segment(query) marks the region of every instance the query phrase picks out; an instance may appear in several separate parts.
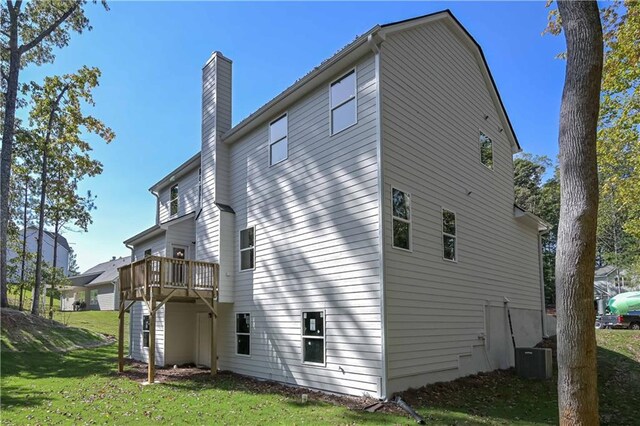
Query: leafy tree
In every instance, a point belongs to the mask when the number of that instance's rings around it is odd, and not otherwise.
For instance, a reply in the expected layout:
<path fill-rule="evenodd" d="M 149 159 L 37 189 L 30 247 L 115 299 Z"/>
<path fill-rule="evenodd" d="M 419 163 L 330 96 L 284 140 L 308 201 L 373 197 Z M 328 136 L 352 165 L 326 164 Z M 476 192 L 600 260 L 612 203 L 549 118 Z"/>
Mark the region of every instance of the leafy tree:
<path fill-rule="evenodd" d="M 10 213 L 9 208 L 9 193 L 16 119 L 15 115 L 18 104 L 19 78 L 20 70 L 30 64 L 40 65 L 54 60 L 54 49 L 64 47 L 69 43 L 70 32 L 74 31 L 80 33 L 86 29 L 91 29 L 83 10 L 86 0 L 43 0 L 28 2 L 24 6 L 22 0 L 8 0 L 0 6 L 0 86 L 2 90 L 2 148 L 0 165 L 0 306 L 7 307 L 7 272 L 6 268 L 7 240 Z M 104 1 L 103 6 L 108 9 Z"/>
<path fill-rule="evenodd" d="M 73 249 L 74 248 L 70 248 L 69 255 L 69 263 L 68 268 L 70 277 L 76 276 L 80 274 L 80 271 L 77 262 L 77 255 Z"/>
<path fill-rule="evenodd" d="M 560 113 L 559 156 L 561 202 L 556 259 L 558 339 L 558 384 L 559 416 L 561 425 L 595 425 L 599 424 L 596 364 L 596 350 L 593 302 L 593 273 L 595 265 L 597 216 L 598 207 L 597 132 L 603 61 L 603 36 L 598 4 L 594 1 L 576 2 L 565 0 L 558 2 L 558 11 L 567 46 L 566 73 Z"/>
<path fill-rule="evenodd" d="M 546 156 L 534 156 L 530 154 L 523 154 L 514 160 L 514 182 L 515 204 L 538 216 L 551 225 L 551 229 L 542 237 L 543 265 L 543 271 L 545 287 L 545 300 L 547 304 L 555 304 L 555 257 L 560 204 L 560 194 L 557 174 L 543 183 L 543 179 L 546 171 L 552 164 Z"/>
<path fill-rule="evenodd" d="M 82 171 L 82 176 L 95 174 L 101 172 L 101 165 L 90 158 L 88 153 L 91 149 L 90 144 L 81 138 L 87 133 L 94 133 L 109 143 L 114 137 L 113 131 L 93 116 L 83 114 L 82 105 L 94 105 L 92 91 L 98 84 L 100 72 L 97 68 L 82 67 L 77 73 L 45 78 L 43 86 L 32 83 L 33 105 L 30 115 L 30 123 L 38 141 L 37 150 L 41 153 L 40 170 L 40 193 L 38 231 L 38 245 L 32 314 L 38 314 L 38 301 L 42 280 L 42 244 L 44 231 L 46 204 L 48 192 L 51 188 L 50 177 L 51 167 L 58 165 L 63 168 L 60 173 L 78 178 L 78 170 Z M 73 172 L 64 169 L 65 165 L 69 168 L 75 168 Z M 68 162 L 63 158 L 74 159 Z"/>

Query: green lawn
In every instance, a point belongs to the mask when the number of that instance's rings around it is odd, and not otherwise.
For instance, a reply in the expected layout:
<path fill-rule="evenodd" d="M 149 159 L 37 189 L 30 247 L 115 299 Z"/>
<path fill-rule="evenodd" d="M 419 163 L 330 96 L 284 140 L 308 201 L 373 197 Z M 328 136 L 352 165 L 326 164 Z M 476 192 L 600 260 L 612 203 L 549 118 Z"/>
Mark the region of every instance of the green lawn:
<path fill-rule="evenodd" d="M 55 424 L 66 423 L 149 424 L 155 423 L 228 424 L 414 424 L 413 419 L 399 414 L 368 413 L 313 400 L 303 406 L 294 397 L 274 392 L 258 393 L 246 382 L 227 375 L 220 375 L 213 380 L 204 376 L 146 386 L 116 374 L 116 344 L 105 347 L 61 353 L 2 353 L 2 424 Z M 509 372 L 495 374 L 463 379 L 452 384 L 433 385 L 425 392 L 407 394 L 406 398 L 430 424 L 511 425 L 557 424 L 555 381 L 530 381 L 517 378 Z M 616 330 L 598 330 L 602 422 L 606 424 L 638 424 L 637 409 L 640 405 L 640 332 Z M 95 331 L 112 334 L 117 326 L 116 313 L 81 312 L 72 314 L 70 323 L 85 326 Z"/>

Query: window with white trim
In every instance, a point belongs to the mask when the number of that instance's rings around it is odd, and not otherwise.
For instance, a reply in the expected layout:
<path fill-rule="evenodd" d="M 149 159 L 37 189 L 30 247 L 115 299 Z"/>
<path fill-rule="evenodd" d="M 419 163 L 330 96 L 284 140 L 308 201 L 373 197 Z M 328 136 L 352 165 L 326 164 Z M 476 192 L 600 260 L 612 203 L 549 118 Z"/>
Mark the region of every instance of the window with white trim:
<path fill-rule="evenodd" d="M 150 339 L 149 336 L 150 324 L 149 315 L 144 315 L 143 318 L 143 328 L 142 326 L 143 334 L 143 347 L 148 348 Z"/>
<path fill-rule="evenodd" d="M 94 306 L 98 305 L 98 291 L 97 289 L 94 289 L 90 290 L 90 300 L 89 304 Z"/>
<path fill-rule="evenodd" d="M 308 311 L 302 313 L 302 329 L 303 358 L 303 362 L 308 363 L 321 364 L 325 364 L 325 339 L 324 316 L 324 311 Z"/>
<path fill-rule="evenodd" d="M 178 212 L 179 203 L 178 196 L 178 184 L 171 186 L 170 193 L 170 215 L 172 216 L 177 214 Z"/>
<path fill-rule="evenodd" d="M 482 163 L 489 169 L 493 169 L 493 157 L 492 140 L 482 132 L 479 133 L 480 151 L 480 158 Z"/>
<path fill-rule="evenodd" d="M 356 81 L 356 74 L 354 69 L 330 85 L 330 104 L 331 126 L 331 134 L 333 135 L 357 123 Z"/>
<path fill-rule="evenodd" d="M 288 155 L 288 119 L 286 114 L 271 123 L 269 127 L 269 147 L 270 165 L 274 165 L 287 159 Z"/>
<path fill-rule="evenodd" d="M 392 247 L 408 250 L 411 250 L 411 195 L 392 187 L 392 214 L 393 218 L 392 235 Z"/>
<path fill-rule="evenodd" d="M 254 269 L 255 265 L 255 227 L 251 227 L 240 231 L 240 269 L 241 271 Z"/>
<path fill-rule="evenodd" d="M 251 339 L 250 334 L 250 313 L 237 313 L 236 316 L 236 353 L 239 355 L 245 355 L 249 356 L 251 354 L 250 343 Z"/>
<path fill-rule="evenodd" d="M 455 213 L 445 209 L 442 209 L 442 228 L 443 256 L 444 260 L 457 261 L 456 245 L 457 241 L 456 232 L 456 217 Z"/>

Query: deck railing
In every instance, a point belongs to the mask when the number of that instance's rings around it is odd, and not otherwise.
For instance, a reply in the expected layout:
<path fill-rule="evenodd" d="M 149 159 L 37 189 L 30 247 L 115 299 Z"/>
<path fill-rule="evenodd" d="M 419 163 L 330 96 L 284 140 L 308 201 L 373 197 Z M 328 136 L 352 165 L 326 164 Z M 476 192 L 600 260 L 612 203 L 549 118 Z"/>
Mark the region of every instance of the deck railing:
<path fill-rule="evenodd" d="M 129 265 L 119 268 L 120 283 L 121 291 L 128 291 L 142 289 L 146 291 L 150 288 L 170 289 L 203 290 L 213 291 L 217 297 L 218 285 L 218 264 L 191 260 L 185 260 L 155 256 L 147 256 L 146 258 L 135 262 Z"/>

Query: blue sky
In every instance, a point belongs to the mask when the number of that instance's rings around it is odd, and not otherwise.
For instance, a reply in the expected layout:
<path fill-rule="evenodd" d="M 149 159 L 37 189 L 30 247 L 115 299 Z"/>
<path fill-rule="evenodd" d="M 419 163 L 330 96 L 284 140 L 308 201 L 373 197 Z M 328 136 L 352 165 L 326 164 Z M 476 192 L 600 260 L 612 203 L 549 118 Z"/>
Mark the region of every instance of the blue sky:
<path fill-rule="evenodd" d="M 41 81 L 44 76 L 72 72 L 84 65 L 99 67 L 102 71 L 101 85 L 95 92 L 96 107 L 89 111 L 115 130 L 117 137 L 110 145 L 93 139 L 94 157 L 104 164 L 103 175 L 83 181 L 82 187 L 98 196 L 94 220 L 87 233 L 70 233 L 66 235 L 77 254 L 81 271 L 110 258 L 130 254 L 121 241 L 153 224 L 155 217 L 155 199 L 147 189 L 168 172 L 198 151 L 200 143 L 201 67 L 213 50 L 218 50 L 233 60 L 233 122 L 238 122 L 346 44 L 375 25 L 401 20 L 449 8 L 482 46 L 521 145 L 526 152 L 556 157 L 559 110 L 565 63 L 553 57 L 564 49 L 564 37 L 540 36 L 546 24 L 547 11 L 544 1 L 536 2 L 399 2 L 309 3 L 111 2 L 109 13 L 93 3 L 86 7 L 94 30 L 73 36 L 69 46 L 59 51 L 54 64 L 28 68 L 20 74 L 23 81 Z"/>

